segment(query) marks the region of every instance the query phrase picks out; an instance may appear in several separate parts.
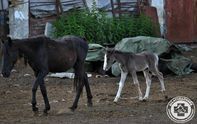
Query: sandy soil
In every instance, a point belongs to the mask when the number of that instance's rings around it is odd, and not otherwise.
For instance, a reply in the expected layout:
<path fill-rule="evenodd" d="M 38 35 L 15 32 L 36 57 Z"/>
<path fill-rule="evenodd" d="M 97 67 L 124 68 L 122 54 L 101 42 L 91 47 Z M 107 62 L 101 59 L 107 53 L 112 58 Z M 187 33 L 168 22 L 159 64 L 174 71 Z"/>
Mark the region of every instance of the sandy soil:
<path fill-rule="evenodd" d="M 104 78 L 89 78 L 89 80 L 93 96 L 93 107 L 89 108 L 86 105 L 86 95 L 85 90 L 79 102 L 78 109 L 74 112 L 72 112 L 67 108 L 71 106 L 75 95 L 72 91 L 72 87 L 73 79 L 68 79 L 45 78 L 48 94 L 49 99 L 51 104 L 51 109 L 48 116 L 43 115 L 42 113 L 44 106 L 42 96 L 38 89 L 37 96 L 37 101 L 39 109 L 39 114 L 35 116 L 31 110 L 31 86 L 34 79 L 33 73 L 31 69 L 22 65 L 17 65 L 16 68 L 17 71 L 12 73 L 11 77 L 7 79 L 0 77 L 0 123 L 37 124 L 76 124 L 80 123 L 85 124 L 89 123 L 92 124 L 124 124 L 151 123 L 149 124 L 158 123 L 165 124 L 174 123 L 167 117 L 166 110 L 165 111 L 168 101 L 163 98 L 160 92 L 160 87 L 159 82 L 155 77 L 153 80 L 149 101 L 145 102 L 139 102 L 135 97 L 137 96 L 137 92 L 131 78 L 129 77 L 123 90 L 122 97 L 118 103 L 114 105 L 113 100 L 117 91 L 119 78 L 106 77 Z M 167 93 L 170 98 L 177 96 L 186 96 L 193 100 L 197 108 L 197 73 L 191 73 L 193 74 L 182 76 L 177 76 L 169 75 L 165 77 L 165 82 Z M 197 49 L 192 52 L 188 52 L 186 55 L 196 61 L 197 55 Z M 139 76 L 139 78 L 143 92 L 145 89 L 145 85 L 143 76 Z M 197 114 L 189 123 L 196 124 L 197 122 Z M 29 75 L 23 76 L 28 73 Z"/>

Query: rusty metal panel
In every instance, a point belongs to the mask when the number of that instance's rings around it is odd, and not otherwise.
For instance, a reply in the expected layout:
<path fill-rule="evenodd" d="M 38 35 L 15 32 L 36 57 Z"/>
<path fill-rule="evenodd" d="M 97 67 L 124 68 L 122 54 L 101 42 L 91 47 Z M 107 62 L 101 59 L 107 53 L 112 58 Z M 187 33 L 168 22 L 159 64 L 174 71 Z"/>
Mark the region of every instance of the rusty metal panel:
<path fill-rule="evenodd" d="M 194 41 L 193 36 L 194 38 L 194 24 L 193 19 L 194 15 L 193 10 L 193 0 L 166 0 L 165 6 L 166 12 L 166 19 L 167 31 L 166 38 L 171 41 L 174 42 L 178 43 L 183 42 L 192 42 Z"/>
<path fill-rule="evenodd" d="M 192 0 L 194 1 L 193 6 L 194 12 L 193 16 L 194 14 L 194 27 L 193 25 L 194 29 L 194 42 L 197 42 L 197 0 Z"/>
<path fill-rule="evenodd" d="M 157 9 L 155 7 L 145 6 L 143 8 L 143 12 L 146 13 L 144 14 L 151 18 L 154 24 L 154 29 L 157 37 L 161 37 L 161 34 L 159 26 L 159 22 L 157 13 Z"/>

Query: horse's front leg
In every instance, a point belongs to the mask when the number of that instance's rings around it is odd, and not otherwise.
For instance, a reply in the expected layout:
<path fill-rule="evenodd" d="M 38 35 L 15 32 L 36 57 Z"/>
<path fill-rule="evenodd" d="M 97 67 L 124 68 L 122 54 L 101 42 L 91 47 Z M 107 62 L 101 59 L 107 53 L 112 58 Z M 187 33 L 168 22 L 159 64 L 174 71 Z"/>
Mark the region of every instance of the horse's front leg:
<path fill-rule="evenodd" d="M 145 101 L 148 99 L 150 91 L 151 81 L 151 73 L 150 75 L 148 70 L 144 70 L 144 72 L 143 70 L 144 76 L 146 80 L 146 91 L 145 95 L 143 99 Z"/>
<path fill-rule="evenodd" d="M 36 93 L 38 86 L 39 85 L 40 85 L 40 89 L 44 99 L 45 105 L 45 109 L 44 111 L 46 114 L 49 109 L 50 111 L 50 107 L 47 95 L 46 88 L 44 84 L 44 77 L 49 73 L 46 71 L 42 71 L 44 72 L 40 72 L 35 76 L 37 77 L 36 80 L 33 85 L 32 90 L 32 109 L 34 112 L 38 111 L 38 107 L 37 109 L 36 104 L 37 103 L 36 100 Z"/>
<path fill-rule="evenodd" d="M 37 106 L 36 108 L 37 103 L 36 98 L 36 93 L 39 83 L 38 79 L 35 79 L 37 80 L 33 83 L 32 90 L 32 110 L 35 112 L 39 111 L 38 110 Z"/>
<path fill-rule="evenodd" d="M 114 100 L 114 102 L 117 102 L 120 97 L 122 90 L 122 89 L 124 86 L 125 81 L 128 74 L 127 72 L 123 72 L 121 69 L 121 78 L 119 83 L 119 87 L 118 91 Z"/>

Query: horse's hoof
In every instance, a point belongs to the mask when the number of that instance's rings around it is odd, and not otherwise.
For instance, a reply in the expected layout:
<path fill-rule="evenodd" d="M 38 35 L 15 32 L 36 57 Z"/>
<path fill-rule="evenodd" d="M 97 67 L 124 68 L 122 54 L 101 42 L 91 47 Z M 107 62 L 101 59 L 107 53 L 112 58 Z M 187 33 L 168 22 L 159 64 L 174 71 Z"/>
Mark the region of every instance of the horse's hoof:
<path fill-rule="evenodd" d="M 167 100 L 169 99 L 167 95 L 164 96 L 166 101 Z"/>
<path fill-rule="evenodd" d="M 142 102 L 147 102 L 147 99 L 143 99 Z"/>
<path fill-rule="evenodd" d="M 43 112 L 44 115 L 48 115 L 48 111 L 50 110 L 44 109 Z"/>
<path fill-rule="evenodd" d="M 32 108 L 33 112 L 38 112 L 38 108 L 36 107 L 34 107 Z"/>
<path fill-rule="evenodd" d="M 39 111 L 37 110 L 38 111 L 33 111 L 33 116 L 39 116 Z"/>
<path fill-rule="evenodd" d="M 48 115 L 48 111 L 44 110 L 43 113 L 44 116 L 47 116 Z"/>
<path fill-rule="evenodd" d="M 48 111 L 50 110 L 50 106 L 47 106 L 43 111 L 44 116 L 45 115 L 48 115 Z"/>
<path fill-rule="evenodd" d="M 72 107 L 74 106 L 68 108 L 73 112 L 74 112 L 77 107 Z"/>
<path fill-rule="evenodd" d="M 92 107 L 93 105 L 92 101 L 91 103 L 88 103 L 87 105 L 88 107 Z"/>

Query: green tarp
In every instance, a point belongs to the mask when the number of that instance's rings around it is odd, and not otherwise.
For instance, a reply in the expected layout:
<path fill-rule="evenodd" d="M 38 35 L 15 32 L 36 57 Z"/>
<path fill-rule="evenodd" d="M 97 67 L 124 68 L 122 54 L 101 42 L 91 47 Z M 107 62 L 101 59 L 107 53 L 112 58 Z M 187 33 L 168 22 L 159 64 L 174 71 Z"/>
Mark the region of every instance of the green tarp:
<path fill-rule="evenodd" d="M 88 53 L 86 59 L 86 61 L 90 62 L 93 61 L 103 61 L 104 57 L 105 50 L 103 49 L 105 49 L 102 45 L 96 44 L 89 44 L 89 48 Z"/>

